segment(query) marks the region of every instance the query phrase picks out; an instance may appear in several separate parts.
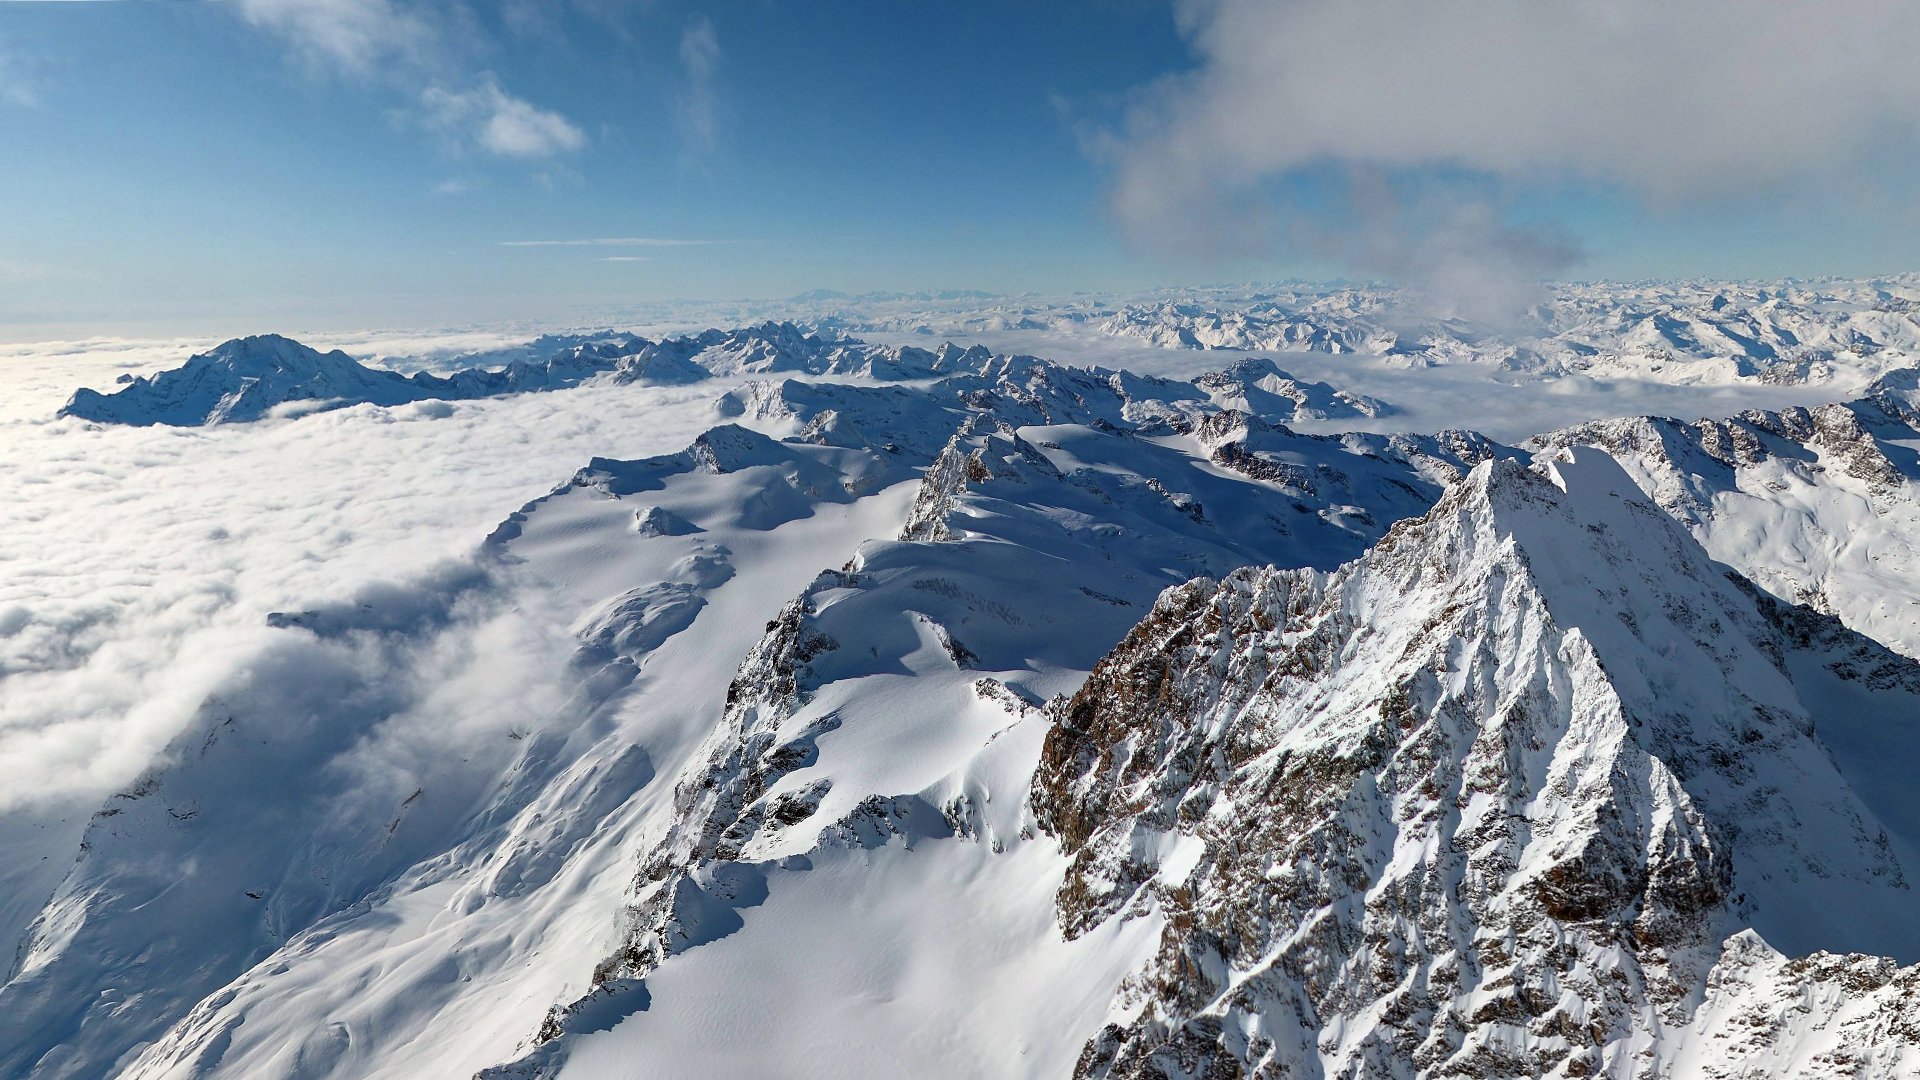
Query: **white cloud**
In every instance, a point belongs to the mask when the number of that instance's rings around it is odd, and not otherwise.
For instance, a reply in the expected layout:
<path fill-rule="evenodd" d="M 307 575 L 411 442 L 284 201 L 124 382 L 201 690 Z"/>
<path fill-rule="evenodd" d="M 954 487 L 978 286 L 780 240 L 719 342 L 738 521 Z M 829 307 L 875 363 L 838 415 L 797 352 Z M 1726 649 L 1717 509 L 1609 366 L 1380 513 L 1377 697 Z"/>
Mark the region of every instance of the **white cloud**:
<path fill-rule="evenodd" d="M 1920 129 L 1920 67 L 1909 54 L 1920 33 L 1920 7 L 1903 0 L 1857 0 L 1843 5 L 1746 3 L 1741 0 L 1617 0 L 1601 3 L 1542 3 L 1532 0 L 1188 0 L 1178 8 L 1181 27 L 1200 60 L 1195 70 L 1143 89 L 1122 131 L 1104 145 L 1115 167 L 1114 209 L 1133 237 L 1153 244 L 1198 235 L 1228 241 L 1264 203 L 1262 188 L 1276 177 L 1311 169 L 1396 171 L 1429 168 L 1458 170 L 1509 186 L 1573 179 L 1609 185 L 1663 205 L 1761 190 L 1913 142 Z M 1282 241 L 1290 224 L 1275 221 Z"/>
<path fill-rule="evenodd" d="M 243 19 L 279 37 L 313 70 L 410 88 L 428 125 L 463 145 L 508 158 L 536 158 L 583 149 L 588 141 L 581 129 L 559 113 L 538 106 L 504 89 L 492 72 L 470 70 L 472 56 L 482 50 L 472 19 L 460 8 L 443 8 L 381 0 L 231 0 Z"/>
<path fill-rule="evenodd" d="M 412 66 L 433 62 L 433 57 L 450 46 L 443 29 L 431 24 L 421 10 L 404 7 L 385 0 L 232 0 L 245 20 L 284 39 L 297 55 L 317 67 L 336 70 L 364 77 L 396 63 Z"/>
<path fill-rule="evenodd" d="M 688 153 L 699 156 L 711 153 L 718 141 L 718 103 L 714 84 L 720 59 L 720 46 L 712 22 L 704 16 L 696 16 L 684 28 L 679 47 L 682 81 L 679 97 L 679 123 Z"/>
<path fill-rule="evenodd" d="M 45 277 L 48 272 L 46 267 L 38 264 L 18 261 L 0 256 L 0 281 L 25 281 Z"/>
<path fill-rule="evenodd" d="M 585 134 L 560 114 L 545 110 L 504 91 L 490 76 L 471 89 L 457 92 L 438 85 L 427 87 L 421 94 L 421 106 L 430 125 L 471 140 L 476 146 L 495 154 L 514 157 L 543 157 L 584 148 L 587 142 Z"/>
<path fill-rule="evenodd" d="M 502 242 L 502 246 L 519 247 L 625 246 L 642 247 L 672 247 L 709 245 L 721 242 L 716 240 L 645 237 L 606 237 L 598 238 L 517 240 Z"/>
<path fill-rule="evenodd" d="M 1910 62 L 1910 44 L 1920 38 L 1920 8 L 1903 0 L 1860 0 L 1837 8 L 1811 4 L 1751 5 L 1740 0 L 1622 1 L 1600 4 L 1544 4 L 1523 0 L 1295 0 L 1279 4 L 1241 0 L 1184 4 L 1182 22 L 1203 63 L 1195 73 L 1160 86 L 1137 112 L 1122 154 L 1122 204 L 1199 182 L 1208 173 L 1230 184 L 1331 159 L 1385 166 L 1449 164 L 1519 175 L 1564 169 L 1660 195 L 1681 196 L 1776 180 L 1872 147 L 1876 139 L 1920 129 L 1920 66 Z"/>
<path fill-rule="evenodd" d="M 209 692 L 286 634 L 264 625 L 267 611 L 301 609 L 351 596 L 370 580 L 414 581 L 466 556 L 506 513 L 562 481 L 594 454 L 639 457 L 678 449 L 709 424 L 714 387 L 585 389 L 463 403 L 444 416 L 432 409 L 359 407 L 293 420 L 210 429 L 124 428 L 50 419 L 75 385 L 111 389 L 118 374 L 172 366 L 214 342 L 94 342 L 0 345 L 8 392 L 0 398 L 0 497 L 17 509 L 0 537 L 0 707 L 0 812 L 52 802 L 82 806 L 129 782 L 189 720 Z M 363 335 L 311 338 L 321 348 L 343 345 L 357 352 L 483 347 L 529 336 L 460 334 L 437 339 Z"/>

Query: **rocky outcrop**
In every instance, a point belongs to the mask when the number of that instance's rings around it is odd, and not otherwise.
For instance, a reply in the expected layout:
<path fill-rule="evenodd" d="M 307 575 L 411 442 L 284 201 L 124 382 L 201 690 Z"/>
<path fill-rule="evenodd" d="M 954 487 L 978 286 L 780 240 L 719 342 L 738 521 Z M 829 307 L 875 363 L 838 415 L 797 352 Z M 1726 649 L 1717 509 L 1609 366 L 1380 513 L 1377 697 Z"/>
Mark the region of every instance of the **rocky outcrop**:
<path fill-rule="evenodd" d="M 1158 917 L 1159 949 L 1123 986 L 1109 1026 L 1085 1047 L 1077 1074 L 1084 1077 L 1661 1075 L 1685 1062 L 1714 1062 L 1707 1075 L 1777 1075 L 1813 1041 L 1836 1046 L 1830 1074 L 1894 1076 L 1920 1062 L 1920 1041 L 1904 1018 L 1919 976 L 1889 960 L 1835 956 L 1790 962 L 1753 933 L 1758 928 L 1785 947 L 1847 938 L 1847 920 L 1878 921 L 1912 903 L 1907 876 L 1878 823 L 1813 735 L 1829 705 L 1792 682 L 1811 640 L 1722 574 L 1606 460 L 1589 449 L 1536 474 L 1508 461 L 1481 465 L 1420 520 L 1398 524 L 1368 556 L 1332 574 L 1257 569 L 1173 589 L 1056 713 L 1030 797 L 1037 820 L 1074 859 L 1056 900 L 1061 929 L 1073 937 L 1115 918 Z M 1710 1023 L 1709 1017 L 1766 1015 L 1770 1002 L 1793 999 L 1807 1011 L 1770 1027 Z M 1831 990 L 1855 970 L 1877 998 L 1866 1005 Z M 1911 678 L 1910 665 L 1850 634 L 1847 640 Z M 1814 897 L 1845 896 L 1850 910 L 1809 914 Z M 1809 1034 L 1844 1022 L 1849 1040 Z M 1858 672 L 1816 648 L 1830 672 Z"/>

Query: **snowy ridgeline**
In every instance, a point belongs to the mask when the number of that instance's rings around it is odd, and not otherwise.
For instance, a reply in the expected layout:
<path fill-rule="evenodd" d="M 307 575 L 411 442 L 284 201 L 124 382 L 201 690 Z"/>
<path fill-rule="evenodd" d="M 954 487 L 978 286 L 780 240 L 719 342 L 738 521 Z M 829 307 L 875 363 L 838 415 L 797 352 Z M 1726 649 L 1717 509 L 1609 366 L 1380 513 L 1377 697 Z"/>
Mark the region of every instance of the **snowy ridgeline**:
<path fill-rule="evenodd" d="M 1920 522 L 1920 383 L 1897 371 L 1856 402 L 1690 423 L 1647 418 L 1598 422 L 1507 447 L 1472 433 L 1305 435 L 1285 426 L 1310 410 L 1379 408 L 1254 361 L 1185 382 L 969 350 L 884 348 L 777 326 L 655 343 L 621 342 L 568 370 L 584 381 L 646 366 L 698 378 L 792 372 L 841 378 L 752 380 L 717 395 L 723 422 L 672 455 L 590 461 L 551 493 L 514 511 L 457 567 L 274 615 L 276 646 L 242 658 L 158 763 L 103 805 L 0 990 L 0 1075 L 174 1077 L 614 1077 L 634 1074 L 797 1076 L 1906 1076 L 1920 1070 L 1920 936 L 1914 926 L 1920 807 L 1905 783 L 1920 749 Z M 250 419 L 297 401 L 378 401 L 366 386 L 441 390 L 478 375 L 412 380 L 273 339 L 247 339 L 108 398 L 153 423 Z M 200 408 L 235 376 L 248 409 Z"/>
<path fill-rule="evenodd" d="M 1361 355 L 1398 366 L 1480 365 L 1504 380 L 1579 377 L 1686 386 L 1861 384 L 1920 360 L 1920 279 L 1555 286 L 1525 310 L 1492 321 L 1433 314 L 1433 301 L 1387 287 L 1278 286 L 1186 291 L 1178 297 L 997 297 L 976 293 L 846 296 L 824 292 L 753 304 L 648 309 L 649 314 L 727 323 L 727 314 L 767 316 L 758 325 L 654 340 L 616 329 L 551 334 L 523 343 L 443 358 L 452 372 L 404 374 L 272 336 L 236 340 L 153 377 L 125 376 L 117 392 L 78 391 L 61 414 L 102 423 L 190 425 L 249 420 L 351 405 L 463 400 L 596 384 L 675 385 L 749 374 L 783 373 L 912 381 L 975 372 L 989 355 L 976 348 L 868 344 L 855 335 L 992 337 L 1038 348 L 1103 339 L 1176 349 Z M 1268 364 L 1218 373 L 1235 386 L 1292 400 L 1296 419 L 1371 417 L 1393 410 L 1372 399 L 1293 378 Z"/>
<path fill-rule="evenodd" d="M 1286 290 L 1225 297 L 1214 303 L 1184 300 L 1122 304 L 1098 323 L 1103 332 L 1182 348 L 1367 353 L 1396 357 L 1409 364 L 1489 363 L 1514 372 L 1647 379 L 1664 382 L 1714 384 L 1753 379 L 1779 383 L 1820 382 L 1852 368 L 1875 374 L 1911 364 L 1920 353 L 1920 279 L 1895 280 L 1554 287 L 1526 310 L 1494 322 L 1426 315 L 1427 305 L 1388 289 Z"/>
<path fill-rule="evenodd" d="M 1909 275 L 1884 280 L 1544 285 L 1531 305 L 1493 317 L 1453 314 L 1446 302 L 1388 287 L 1291 285 L 1185 290 L 1173 295 L 975 300 L 934 306 L 886 298 L 846 298 L 837 306 L 814 304 L 806 317 L 820 325 L 952 335 L 1004 334 L 1010 331 L 1079 331 L 1178 349 L 1367 354 L 1412 366 L 1482 363 L 1512 375 L 1555 376 L 1574 374 L 1685 385 L 1828 382 L 1855 372 L 1869 377 L 1912 364 L 1920 352 L 1920 278 Z"/>
<path fill-rule="evenodd" d="M 425 371 L 409 375 L 363 364 L 338 351 L 322 353 L 289 339 L 270 335 L 233 340 L 152 377 L 125 376 L 123 388 L 110 394 L 78 390 L 59 414 L 105 424 L 196 426 L 289 416 L 361 404 L 391 406 L 414 402 L 463 400 L 594 385 L 675 385 L 723 377 L 788 373 L 908 381 L 954 376 L 985 377 L 1042 363 L 1035 358 L 998 356 L 981 347 L 961 348 L 947 343 L 936 350 L 870 345 L 856 339 L 809 333 L 789 322 L 654 341 L 632 336 L 545 337 L 523 346 L 460 357 L 469 365 L 444 376 Z M 1182 385 L 1096 368 L 1097 378 L 1153 385 L 1175 411 L 1207 404 L 1238 408 L 1278 420 L 1371 417 L 1389 412 L 1391 406 L 1320 383 L 1298 381 L 1267 360 L 1249 359 Z"/>

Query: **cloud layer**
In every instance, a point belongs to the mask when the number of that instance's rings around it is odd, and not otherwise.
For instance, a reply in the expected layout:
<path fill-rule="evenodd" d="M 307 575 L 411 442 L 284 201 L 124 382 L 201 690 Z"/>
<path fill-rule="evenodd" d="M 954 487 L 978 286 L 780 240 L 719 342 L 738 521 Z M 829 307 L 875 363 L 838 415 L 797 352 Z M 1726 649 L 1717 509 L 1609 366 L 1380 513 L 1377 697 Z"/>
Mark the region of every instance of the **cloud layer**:
<path fill-rule="evenodd" d="M 370 580 L 407 580 L 466 555 L 506 513 L 561 481 L 593 455 L 640 456 L 678 449 L 713 421 L 708 402 L 718 389 L 617 388 L 392 409 L 366 408 L 222 430 L 97 427 L 50 417 L 74 385 L 110 385 L 117 372 L 173 365 L 205 343 L 87 344 L 0 347 L 9 376 L 0 418 L 0 497 L 15 509 L 0 545 L 0 773 L 15 779 L 0 788 L 0 814 L 49 800 L 91 802 L 133 778 L 235 666 L 285 633 L 266 628 L 264 615 L 349 596 Z M 371 341 L 314 341 L 380 352 Z M 422 348 L 423 341 L 395 342 L 386 347 Z"/>
<path fill-rule="evenodd" d="M 1178 9 L 1181 27 L 1200 61 L 1196 69 L 1143 90 L 1121 131 L 1105 146 L 1115 168 L 1113 208 L 1134 237 L 1149 244 L 1176 244 L 1183 235 L 1229 242 L 1264 205 L 1264 188 L 1277 178 L 1310 171 L 1456 170 L 1511 185 L 1570 180 L 1605 185 L 1659 204 L 1762 190 L 1908 144 L 1920 133 L 1920 68 L 1907 54 L 1920 35 L 1920 8 L 1901 0 L 1853 0 L 1839 5 L 1742 3 L 1737 0 L 1620 0 L 1588 4 L 1537 3 L 1530 0 L 1186 0 Z M 1289 222 L 1269 221 L 1279 240 L 1288 240 Z"/>
<path fill-rule="evenodd" d="M 593 238 L 520 240 L 502 242 L 502 246 L 515 247 L 566 247 L 589 246 L 666 247 L 701 246 L 720 242 L 711 240 L 649 237 L 597 237 Z"/>

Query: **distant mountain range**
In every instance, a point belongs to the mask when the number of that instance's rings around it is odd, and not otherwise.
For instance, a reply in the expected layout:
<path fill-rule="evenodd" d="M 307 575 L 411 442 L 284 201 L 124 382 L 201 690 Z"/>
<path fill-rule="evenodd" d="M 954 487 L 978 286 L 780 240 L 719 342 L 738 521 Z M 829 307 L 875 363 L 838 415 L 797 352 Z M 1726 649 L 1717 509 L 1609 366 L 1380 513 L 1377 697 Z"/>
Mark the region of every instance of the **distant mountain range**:
<path fill-rule="evenodd" d="M 102 423 L 190 426 L 252 421 L 364 404 L 391 406 L 422 401 L 451 401 L 560 390 L 588 384 L 686 384 L 710 379 L 787 373 L 904 381 L 1035 367 L 1034 357 L 997 357 L 985 348 L 881 346 L 831 334 L 810 332 L 790 322 L 768 323 L 731 331 L 715 330 L 657 341 L 621 334 L 548 336 L 523 346 L 463 358 L 472 365 L 445 375 L 423 372 L 410 375 L 362 364 L 340 351 L 323 353 L 276 334 L 236 339 L 151 377 L 130 377 L 115 393 L 77 390 L 59 415 Z M 1347 394 L 1323 383 L 1300 382 L 1267 361 L 1247 361 L 1164 393 L 1184 401 L 1231 401 L 1278 420 L 1382 415 L 1392 407 L 1376 400 Z M 1133 378 L 1102 370 L 1100 378 Z"/>

